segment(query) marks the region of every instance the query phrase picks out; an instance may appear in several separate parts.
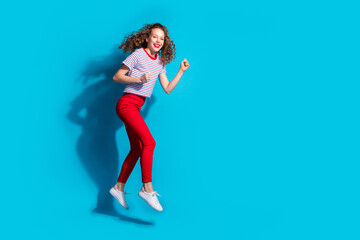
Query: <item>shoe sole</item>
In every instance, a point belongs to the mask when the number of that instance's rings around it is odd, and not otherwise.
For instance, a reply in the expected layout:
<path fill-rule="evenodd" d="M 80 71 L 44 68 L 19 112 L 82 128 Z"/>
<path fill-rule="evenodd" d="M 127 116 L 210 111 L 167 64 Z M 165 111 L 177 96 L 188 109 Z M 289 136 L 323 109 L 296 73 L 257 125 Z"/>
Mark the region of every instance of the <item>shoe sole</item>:
<path fill-rule="evenodd" d="M 124 207 L 124 208 L 128 210 L 130 208 L 128 207 L 127 207 L 122 204 L 117 196 L 116 192 L 114 188 L 111 188 L 110 191 L 109 191 L 112 196 L 118 201 L 120 205 Z"/>
<path fill-rule="evenodd" d="M 159 212 L 162 212 L 164 210 L 159 210 L 150 205 L 146 199 L 142 196 L 141 191 L 140 193 L 139 191 L 138 196 L 144 200 L 150 207 Z"/>

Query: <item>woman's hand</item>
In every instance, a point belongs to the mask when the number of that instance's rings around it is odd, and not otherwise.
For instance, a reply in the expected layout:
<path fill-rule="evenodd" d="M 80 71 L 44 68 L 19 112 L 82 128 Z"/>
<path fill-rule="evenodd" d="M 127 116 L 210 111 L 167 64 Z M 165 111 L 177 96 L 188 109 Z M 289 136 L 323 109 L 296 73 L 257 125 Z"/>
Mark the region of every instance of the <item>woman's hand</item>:
<path fill-rule="evenodd" d="M 151 74 L 147 73 L 143 74 L 139 79 L 139 83 L 144 83 L 148 82 L 151 78 Z"/>
<path fill-rule="evenodd" d="M 186 57 L 181 63 L 180 69 L 184 72 L 188 69 L 190 65 L 189 64 L 187 60 L 186 61 Z"/>

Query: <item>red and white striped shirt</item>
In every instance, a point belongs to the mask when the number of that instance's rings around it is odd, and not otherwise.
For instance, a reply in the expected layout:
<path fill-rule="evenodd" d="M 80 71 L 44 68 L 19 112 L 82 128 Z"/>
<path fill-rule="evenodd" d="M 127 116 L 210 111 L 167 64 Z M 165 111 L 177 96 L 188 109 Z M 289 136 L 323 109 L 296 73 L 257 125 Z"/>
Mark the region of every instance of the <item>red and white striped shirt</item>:
<path fill-rule="evenodd" d="M 131 83 L 126 85 L 124 92 L 132 93 L 138 95 L 150 98 L 155 84 L 159 74 L 166 73 L 166 69 L 164 65 L 163 66 L 157 53 L 155 58 L 150 55 L 144 48 L 137 49 L 125 59 L 122 63 L 126 65 L 130 69 L 127 76 L 139 77 L 146 73 L 151 73 L 151 78 L 148 82 L 144 83 Z"/>

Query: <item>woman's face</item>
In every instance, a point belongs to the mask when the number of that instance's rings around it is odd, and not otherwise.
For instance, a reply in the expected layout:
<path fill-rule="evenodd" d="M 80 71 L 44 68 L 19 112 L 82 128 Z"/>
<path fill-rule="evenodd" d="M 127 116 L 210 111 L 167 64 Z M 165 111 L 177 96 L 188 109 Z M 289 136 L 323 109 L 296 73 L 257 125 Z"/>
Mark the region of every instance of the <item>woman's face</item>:
<path fill-rule="evenodd" d="M 153 28 L 150 35 L 146 40 L 148 45 L 147 47 L 152 51 L 154 52 L 158 52 L 163 46 L 164 42 L 164 31 L 158 28 Z"/>

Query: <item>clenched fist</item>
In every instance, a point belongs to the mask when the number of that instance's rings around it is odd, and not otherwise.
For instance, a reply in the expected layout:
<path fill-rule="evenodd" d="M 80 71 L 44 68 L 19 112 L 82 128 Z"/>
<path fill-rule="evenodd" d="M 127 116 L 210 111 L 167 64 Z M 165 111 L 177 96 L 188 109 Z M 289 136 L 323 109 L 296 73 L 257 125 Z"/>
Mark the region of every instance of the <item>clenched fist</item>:
<path fill-rule="evenodd" d="M 138 83 L 144 83 L 148 82 L 151 78 L 151 74 L 147 73 L 146 73 L 142 75 L 139 80 L 140 82 Z"/>
<path fill-rule="evenodd" d="M 187 60 L 185 58 L 181 63 L 180 69 L 185 72 L 189 67 L 190 66 Z"/>

